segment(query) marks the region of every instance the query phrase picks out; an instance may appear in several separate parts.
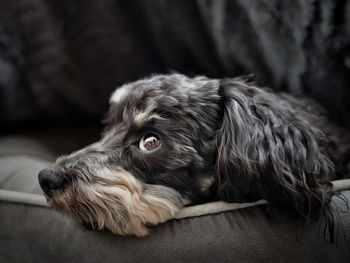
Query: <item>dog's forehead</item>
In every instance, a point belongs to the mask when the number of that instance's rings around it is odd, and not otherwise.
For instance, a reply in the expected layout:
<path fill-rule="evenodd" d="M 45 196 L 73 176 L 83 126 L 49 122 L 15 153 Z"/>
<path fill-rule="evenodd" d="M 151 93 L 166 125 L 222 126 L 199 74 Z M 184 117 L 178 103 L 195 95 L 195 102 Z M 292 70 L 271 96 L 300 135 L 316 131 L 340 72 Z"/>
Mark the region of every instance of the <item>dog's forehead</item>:
<path fill-rule="evenodd" d="M 168 87 L 167 82 L 168 79 L 165 77 L 153 77 L 151 78 L 145 79 L 123 85 L 115 90 L 110 99 L 110 103 L 119 104 L 126 100 L 126 99 L 141 100 L 148 96 L 156 95 L 164 91 Z"/>
<path fill-rule="evenodd" d="M 169 75 L 158 75 L 121 86 L 112 95 L 110 99 L 111 106 L 110 111 L 111 115 L 118 116 L 114 119 L 116 123 L 121 120 L 133 123 L 137 126 L 141 126 L 152 118 L 156 118 L 160 119 L 159 112 L 160 110 L 164 114 L 174 116 L 184 109 L 190 100 L 192 105 L 200 95 L 199 89 L 208 83 L 208 79 L 204 77 L 189 78 L 180 74 L 173 74 Z M 213 88 L 207 89 L 208 96 L 211 94 L 216 94 L 216 90 Z M 158 113 L 154 112 L 158 109 Z M 212 83 L 212 86 L 217 86 Z"/>
<path fill-rule="evenodd" d="M 143 98 L 161 95 L 165 95 L 177 97 L 182 95 L 186 97 L 187 93 L 197 89 L 209 80 L 205 77 L 201 76 L 193 78 L 189 78 L 184 75 L 178 74 L 171 74 L 169 75 L 156 75 L 152 77 L 144 79 L 134 82 L 126 84 L 116 89 L 112 95 L 110 99 L 110 103 L 118 104 L 124 101 L 125 99 L 133 97 L 133 99 L 143 99 Z"/>
<path fill-rule="evenodd" d="M 111 105 L 109 115 L 114 123 L 118 123 L 121 121 L 125 121 L 128 123 L 132 123 L 137 126 L 140 126 L 151 118 L 156 116 L 151 112 L 161 104 L 162 99 L 172 97 L 170 93 L 174 93 L 174 90 L 177 90 L 178 86 L 177 78 L 173 76 L 158 76 L 160 75 L 126 84 L 116 89 L 116 91 L 111 95 L 110 102 Z M 116 116 L 116 118 L 112 117 Z"/>

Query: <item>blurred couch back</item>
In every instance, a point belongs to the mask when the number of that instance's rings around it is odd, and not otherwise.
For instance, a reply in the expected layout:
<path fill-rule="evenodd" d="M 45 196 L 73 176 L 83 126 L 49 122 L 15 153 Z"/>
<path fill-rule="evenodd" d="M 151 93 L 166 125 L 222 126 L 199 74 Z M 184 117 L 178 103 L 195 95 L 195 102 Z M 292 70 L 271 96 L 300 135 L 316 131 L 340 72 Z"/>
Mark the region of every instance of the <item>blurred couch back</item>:
<path fill-rule="evenodd" d="M 212 77 L 232 77 L 242 74 L 253 73 L 258 83 L 276 90 L 283 90 L 296 94 L 305 94 L 317 100 L 331 112 L 332 118 L 345 125 L 350 125 L 350 92 L 348 88 L 350 81 L 350 1 L 294 1 L 264 0 L 260 1 L 246 0 L 151 1 L 141 0 L 120 1 L 116 0 L 80 0 L 76 1 L 58 0 L 2 0 L 0 10 L 0 120 L 8 126 L 27 122 L 54 123 L 68 122 L 78 123 L 99 121 L 108 107 L 108 96 L 118 85 L 155 73 L 166 73 L 172 70 L 191 75 L 202 74 Z"/>

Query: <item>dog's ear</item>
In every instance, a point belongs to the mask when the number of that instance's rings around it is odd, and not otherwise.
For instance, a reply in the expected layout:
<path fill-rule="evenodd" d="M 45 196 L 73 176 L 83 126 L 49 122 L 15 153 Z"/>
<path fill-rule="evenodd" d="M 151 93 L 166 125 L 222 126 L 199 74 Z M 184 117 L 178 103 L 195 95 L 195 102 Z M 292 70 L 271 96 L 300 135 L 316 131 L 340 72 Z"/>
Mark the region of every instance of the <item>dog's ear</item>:
<path fill-rule="evenodd" d="M 328 213 L 331 217 L 330 198 L 332 193 L 330 181 L 334 173 L 333 163 L 320 151 L 319 146 L 321 139 L 321 133 L 314 127 L 296 113 L 287 102 L 271 93 L 247 84 L 241 80 L 222 80 L 219 92 L 221 97 L 222 121 L 217 134 L 217 146 L 216 175 L 212 190 L 218 199 L 229 201 L 249 201 L 259 199 L 265 199 L 279 208 L 293 208 L 303 217 L 307 218 L 318 217 L 321 212 Z"/>

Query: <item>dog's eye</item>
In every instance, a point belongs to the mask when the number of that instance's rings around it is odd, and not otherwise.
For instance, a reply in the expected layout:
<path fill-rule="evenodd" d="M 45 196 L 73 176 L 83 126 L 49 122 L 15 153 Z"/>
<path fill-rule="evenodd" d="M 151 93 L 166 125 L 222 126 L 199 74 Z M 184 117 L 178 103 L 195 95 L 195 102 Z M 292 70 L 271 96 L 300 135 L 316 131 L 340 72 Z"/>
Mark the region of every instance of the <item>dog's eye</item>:
<path fill-rule="evenodd" d="M 160 147 L 161 143 L 161 141 L 156 135 L 152 134 L 148 134 L 144 136 L 140 139 L 139 145 L 139 149 L 143 151 L 151 151 L 155 150 Z"/>

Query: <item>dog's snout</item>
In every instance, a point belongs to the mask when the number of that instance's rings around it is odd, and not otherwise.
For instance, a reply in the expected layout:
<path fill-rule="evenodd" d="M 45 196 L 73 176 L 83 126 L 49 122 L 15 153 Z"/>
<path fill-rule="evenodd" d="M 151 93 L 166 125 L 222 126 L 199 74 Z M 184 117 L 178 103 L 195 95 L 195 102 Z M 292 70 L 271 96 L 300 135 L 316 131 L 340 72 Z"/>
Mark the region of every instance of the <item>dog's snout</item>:
<path fill-rule="evenodd" d="M 42 189 L 48 196 L 52 197 L 54 191 L 59 189 L 62 188 L 66 180 L 64 176 L 50 169 L 45 169 L 40 171 L 38 175 L 39 183 Z"/>

